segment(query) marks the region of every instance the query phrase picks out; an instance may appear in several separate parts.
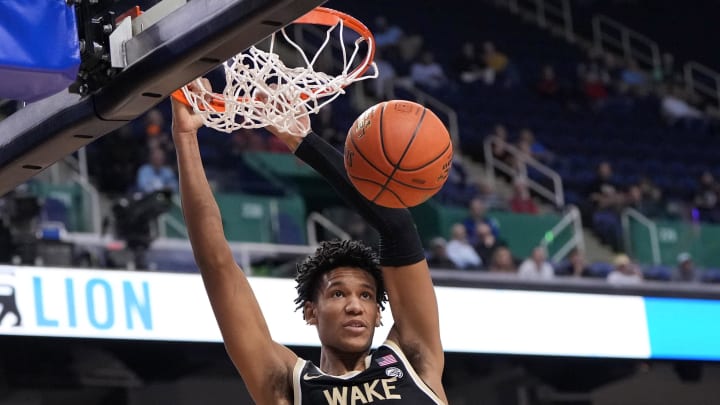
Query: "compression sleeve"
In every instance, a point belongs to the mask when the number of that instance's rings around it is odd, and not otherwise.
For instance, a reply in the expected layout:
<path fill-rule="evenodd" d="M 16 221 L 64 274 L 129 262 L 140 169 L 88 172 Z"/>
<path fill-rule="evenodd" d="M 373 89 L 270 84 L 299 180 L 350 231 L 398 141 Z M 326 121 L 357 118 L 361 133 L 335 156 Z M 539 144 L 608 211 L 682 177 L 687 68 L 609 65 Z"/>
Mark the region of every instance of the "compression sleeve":
<path fill-rule="evenodd" d="M 352 207 L 372 226 L 380 233 L 380 261 L 383 266 L 400 266 L 413 264 L 425 259 L 424 251 L 420 239 L 410 212 L 406 209 L 397 209 L 383 207 L 371 202 L 359 193 L 352 184 L 345 170 L 342 154 L 314 133 L 310 132 L 303 140 L 295 151 L 295 155 L 321 174 L 348 204 Z"/>

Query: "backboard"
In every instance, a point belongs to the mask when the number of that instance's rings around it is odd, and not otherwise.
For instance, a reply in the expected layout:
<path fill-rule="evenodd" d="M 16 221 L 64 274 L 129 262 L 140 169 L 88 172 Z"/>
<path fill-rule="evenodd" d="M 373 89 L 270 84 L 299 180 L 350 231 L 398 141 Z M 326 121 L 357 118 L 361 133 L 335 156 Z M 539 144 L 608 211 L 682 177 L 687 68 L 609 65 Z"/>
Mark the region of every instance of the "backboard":
<path fill-rule="evenodd" d="M 147 17 L 141 30 L 124 42 L 125 67 L 108 71 L 105 79 L 86 80 L 86 87 L 61 92 L 31 104 L 0 122 L 0 195 L 4 194 L 62 158 L 100 137 L 126 124 L 149 110 L 178 88 L 213 69 L 232 56 L 242 51 L 321 4 L 325 0 L 192 0 L 187 2 L 181 1 L 181 5 L 166 8 L 168 13 L 156 12 Z M 86 0 L 86 5 L 80 1 L 78 19 L 82 36 L 96 35 L 93 22 L 100 18 L 107 18 L 107 7 L 102 4 L 114 5 L 115 1 Z M 163 0 L 153 7 L 162 7 L 167 1 L 177 5 L 178 0 Z M 106 9 L 99 9 L 94 13 L 90 5 Z M 95 24 L 100 31 L 106 24 Z"/>

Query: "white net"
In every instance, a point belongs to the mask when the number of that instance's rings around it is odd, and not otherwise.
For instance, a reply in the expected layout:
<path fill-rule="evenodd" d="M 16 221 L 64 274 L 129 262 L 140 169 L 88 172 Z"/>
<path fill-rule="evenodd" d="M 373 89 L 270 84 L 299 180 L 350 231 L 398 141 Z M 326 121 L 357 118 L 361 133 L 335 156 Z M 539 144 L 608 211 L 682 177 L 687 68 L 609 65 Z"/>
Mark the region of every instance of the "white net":
<path fill-rule="evenodd" d="M 272 35 L 268 52 L 254 46 L 223 63 L 226 84 L 222 94 L 214 93 L 198 79 L 193 90 L 183 87 L 183 92 L 189 103 L 203 119 L 206 126 L 228 133 L 245 128 L 260 128 L 273 125 L 282 131 L 303 136 L 309 131 L 309 119 L 302 119 L 316 113 L 326 105 L 345 92 L 344 88 L 354 82 L 377 77 L 377 67 L 373 61 L 367 71 L 361 67 L 370 64 L 372 38 L 361 37 L 351 42 L 355 48 L 349 53 L 344 38 L 343 21 L 328 28 L 323 41 L 311 59 L 299 44 L 282 29 Z M 299 67 L 287 67 L 275 50 L 278 34 L 300 57 Z M 332 55 L 340 69 L 335 75 L 316 70 L 325 53 Z M 331 41 L 333 32 L 339 27 L 339 40 Z"/>

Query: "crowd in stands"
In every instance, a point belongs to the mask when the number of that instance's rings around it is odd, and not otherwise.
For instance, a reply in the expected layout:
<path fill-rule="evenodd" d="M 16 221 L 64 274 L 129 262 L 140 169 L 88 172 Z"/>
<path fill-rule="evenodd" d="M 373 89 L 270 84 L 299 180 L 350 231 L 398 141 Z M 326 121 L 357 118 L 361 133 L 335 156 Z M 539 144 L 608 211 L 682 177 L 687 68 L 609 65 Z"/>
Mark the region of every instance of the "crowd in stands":
<path fill-rule="evenodd" d="M 464 221 L 452 224 L 449 241 L 439 236 L 431 239 L 428 244 L 427 257 L 431 267 L 441 270 L 453 270 L 516 274 L 521 279 L 587 278 L 604 279 L 609 283 L 626 285 L 640 283 L 646 280 L 682 282 L 715 282 L 714 277 L 703 277 L 703 271 L 697 268 L 690 253 L 684 252 L 678 254 L 677 261 L 672 268 L 645 266 L 635 262 L 626 253 L 617 253 L 611 263 L 598 262 L 588 263 L 584 251 L 574 247 L 566 257 L 558 262 L 552 262 L 547 256 L 546 247 L 539 245 L 533 248 L 528 257 L 517 257 L 512 253 L 510 244 L 501 237 L 501 231 L 482 198 L 476 197 L 469 202 L 467 216 Z M 658 199 L 658 190 L 645 180 L 639 185 L 632 188 L 632 197 L 612 197 L 617 199 L 630 198 L 634 201 L 640 200 L 646 192 L 649 199 Z M 611 199 L 611 191 L 606 190 L 604 198 Z"/>
<path fill-rule="evenodd" d="M 539 100 L 560 105 L 570 114 L 576 111 L 587 111 L 600 116 L 608 112 L 628 116 L 649 100 L 655 103 L 657 120 L 671 129 L 711 132 L 719 128 L 710 100 L 701 100 L 678 83 L 670 55 L 664 55 L 661 70 L 646 72 L 634 61 L 625 62 L 591 48 L 585 58 L 578 60 L 574 70 L 559 74 L 552 63 L 542 64 L 536 76 L 523 76 L 512 56 L 498 49 L 493 40 L 463 41 L 454 59 L 442 64 L 431 50 L 423 51 L 415 62 L 410 62 L 410 78 L 416 86 L 440 98 L 449 93 L 467 91 L 468 86 L 504 88 L 523 87 L 530 89 Z M 699 173 L 690 193 L 682 196 L 657 184 L 651 171 L 628 173 L 624 169 L 618 177 L 614 159 L 586 162 L 594 165 L 595 177 L 586 179 L 573 202 L 581 208 L 584 221 L 608 247 L 617 252 L 612 271 L 589 271 L 581 251 L 573 251 L 562 263 L 551 264 L 545 259 L 543 250 L 538 248 L 525 260 L 512 259 L 513 266 L 497 266 L 497 258 L 511 252 L 490 224 L 481 221 L 477 227 L 457 224 L 449 231 L 450 241 L 438 236 L 429 243 L 428 257 L 437 267 L 470 270 L 518 270 L 521 276 L 549 277 L 566 274 L 582 276 L 604 274 L 612 282 L 633 282 L 643 279 L 643 272 L 624 252 L 620 216 L 623 210 L 631 208 L 651 219 L 689 219 L 711 223 L 718 223 L 718 187 L 710 165 Z M 493 209 L 529 214 L 541 212 L 538 196 L 527 188 L 529 179 L 518 174 L 519 159 L 531 158 L 550 167 L 564 156 L 544 144 L 529 125 L 509 126 L 497 122 L 488 136 L 493 138 L 492 157 L 516 171 L 515 175 L 497 171 L 497 176 L 507 182 L 513 191 L 511 198 L 495 198 L 489 205 Z M 443 203 L 461 205 L 483 199 L 483 188 L 495 188 L 467 175 L 461 159 L 457 159 L 455 173 L 438 197 Z M 670 277 L 674 280 L 698 280 L 698 275 L 682 277 L 683 271 L 679 270 Z M 693 265 L 684 252 L 679 260 L 678 269 Z M 393 75 L 404 70 L 400 67 L 393 66 Z M 522 154 L 508 152 L 508 146 L 517 150 Z M 484 160 L 484 154 L 476 154 L 475 159 Z"/>
<path fill-rule="evenodd" d="M 561 106 L 565 114 L 610 121 L 618 118 L 632 120 L 634 113 L 650 105 L 657 123 L 665 126 L 667 133 L 689 131 L 704 135 L 718 133 L 719 122 L 712 102 L 687 91 L 679 80 L 670 55 L 663 55 L 663 63 L 657 70 L 649 71 L 636 61 L 625 61 L 591 48 L 571 65 L 539 61 L 534 75 L 492 38 L 462 41 L 453 58 L 437 57 L 436 49 L 429 49 L 425 40 L 415 60 L 389 55 L 393 50 L 383 49 L 383 62 L 392 67 L 393 77 L 402 79 L 402 71 L 419 88 L 451 104 L 456 95 L 486 88 L 522 90 L 512 94 L 535 98 L 541 102 Z M 595 172 L 571 190 L 571 203 L 580 207 L 585 225 L 593 230 L 600 240 L 618 254 L 623 254 L 625 247 L 622 240 L 621 213 L 630 207 L 650 219 L 686 219 L 709 223 L 720 222 L 718 200 L 720 188 L 714 178 L 714 168 L 709 164 L 704 168 L 695 168 L 695 178 L 684 182 L 682 192 L 658 183 L 652 169 L 638 170 L 616 165 L 617 159 L 611 156 L 605 159 L 586 159 L 584 172 Z M 521 124 L 496 122 L 485 137 L 472 136 L 475 144 L 492 137 L 492 158 L 515 170 L 515 175 L 499 170 L 495 177 L 505 181 L 513 191 L 511 196 L 493 200 L 490 208 L 526 214 L 537 214 L 550 204 L 543 205 L 539 196 L 528 188 L 528 182 L 534 180 L 532 169 L 520 170 L 520 164 L 531 159 L 553 168 L 567 160 L 568 149 L 554 150 L 555 140 L 548 138 L 549 147 L 545 142 L 546 129 L 539 133 L 519 117 Z M 432 263 L 451 265 L 446 267 L 469 270 L 490 269 L 495 261 L 477 241 L 478 228 L 456 226 L 448 231 L 449 242 L 440 237 L 431 240 Z M 496 186 L 473 179 L 462 163 L 470 157 L 482 162 L 486 157 L 481 152 L 457 158 L 451 176 L 438 198 L 442 203 L 463 206 L 482 197 L 483 186 L 492 189 Z M 622 264 L 628 256 L 619 256 L 611 279 L 634 279 L 637 266 Z M 543 263 L 541 251 L 534 251 L 530 258 L 521 262 L 524 274 L 529 274 L 530 263 Z M 546 277 L 558 273 L 538 264 L 539 273 Z M 567 263 L 582 261 L 576 252 L 567 258 Z M 574 268 L 572 274 L 587 273 Z M 466 150 L 482 149 L 470 145 Z M 468 134 L 462 148 L 469 144 Z M 496 231 L 490 238 L 500 238 Z M 464 130 L 478 131 L 471 127 Z"/>

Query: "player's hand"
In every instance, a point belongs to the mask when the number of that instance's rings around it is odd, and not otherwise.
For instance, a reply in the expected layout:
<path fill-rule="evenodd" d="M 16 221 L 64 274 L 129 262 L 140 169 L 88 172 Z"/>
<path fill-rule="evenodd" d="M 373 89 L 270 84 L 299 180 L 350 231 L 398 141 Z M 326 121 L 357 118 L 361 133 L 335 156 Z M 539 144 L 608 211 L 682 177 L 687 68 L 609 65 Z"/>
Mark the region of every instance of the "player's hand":
<path fill-rule="evenodd" d="M 190 133 L 195 134 L 199 128 L 203 126 L 203 122 L 202 117 L 194 113 L 193 108 L 177 100 L 173 97 L 171 97 L 172 113 L 173 114 L 172 125 L 173 135 L 177 134 Z M 211 88 L 210 83 L 206 78 L 200 78 L 205 88 Z M 197 85 L 194 80 L 192 83 L 188 84 L 188 89 L 193 90 Z"/>

